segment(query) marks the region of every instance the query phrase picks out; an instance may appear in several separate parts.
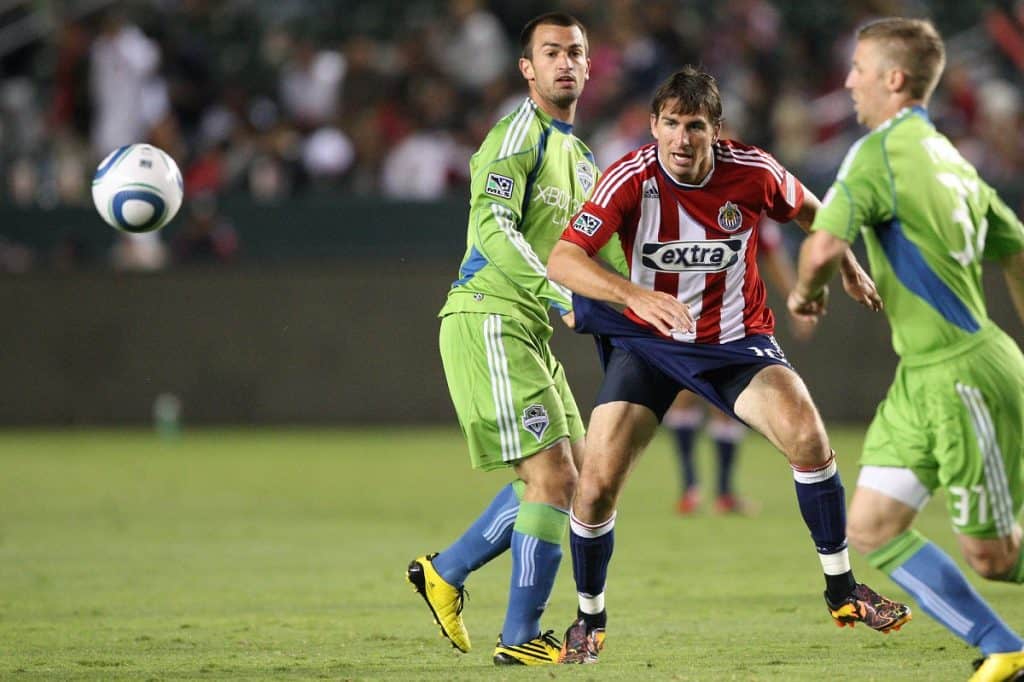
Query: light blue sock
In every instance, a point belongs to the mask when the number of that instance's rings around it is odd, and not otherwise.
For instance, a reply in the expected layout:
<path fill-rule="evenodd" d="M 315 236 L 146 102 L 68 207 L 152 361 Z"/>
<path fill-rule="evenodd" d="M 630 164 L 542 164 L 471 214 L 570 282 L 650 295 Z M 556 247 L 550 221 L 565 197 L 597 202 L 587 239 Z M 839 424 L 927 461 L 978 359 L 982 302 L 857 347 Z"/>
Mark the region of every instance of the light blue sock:
<path fill-rule="evenodd" d="M 568 525 L 568 512 L 543 503 L 523 502 L 520 507 L 520 511 L 512 534 L 512 572 L 508 607 L 501 635 L 502 643 L 508 645 L 521 644 L 541 635 L 540 620 L 552 590 L 562 555 L 561 543 Z"/>
<path fill-rule="evenodd" d="M 470 573 L 505 551 L 510 547 L 513 526 L 516 520 L 523 483 L 518 480 L 502 488 L 481 516 L 449 547 L 436 556 L 432 561 L 435 569 L 447 582 L 457 587 L 461 587 Z"/>
<path fill-rule="evenodd" d="M 967 581 L 963 574 L 950 557 L 931 542 L 926 541 L 919 550 L 890 572 L 890 577 L 915 598 L 922 609 L 967 643 L 979 647 L 984 654 L 1018 651 L 1024 648 L 1024 642 L 991 608 Z"/>

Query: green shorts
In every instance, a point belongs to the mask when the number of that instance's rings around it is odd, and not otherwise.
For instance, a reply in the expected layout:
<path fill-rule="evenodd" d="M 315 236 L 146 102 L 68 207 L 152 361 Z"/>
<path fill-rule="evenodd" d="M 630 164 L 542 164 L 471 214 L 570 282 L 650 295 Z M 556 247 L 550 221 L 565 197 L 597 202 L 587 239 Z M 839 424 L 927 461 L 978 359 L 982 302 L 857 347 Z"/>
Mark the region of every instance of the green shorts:
<path fill-rule="evenodd" d="M 924 363 L 901 362 L 890 390 L 879 407 L 867 433 L 861 465 L 910 469 L 930 494 L 940 487 L 947 492 L 947 506 L 955 531 L 977 538 L 1005 537 L 1011 533 L 1022 504 L 1024 465 L 1024 358 L 1013 340 L 996 328 L 986 328 L 964 353 L 941 357 L 941 361 Z"/>
<path fill-rule="evenodd" d="M 442 317 L 439 339 L 441 356 L 450 393 L 462 431 L 467 441 L 473 468 L 489 470 L 505 467 L 548 448 L 560 439 L 567 437 L 573 442 L 583 437 L 584 429 L 577 405 L 568 385 L 563 368 L 553 355 L 546 342 L 516 318 L 498 314 L 456 313 Z"/>

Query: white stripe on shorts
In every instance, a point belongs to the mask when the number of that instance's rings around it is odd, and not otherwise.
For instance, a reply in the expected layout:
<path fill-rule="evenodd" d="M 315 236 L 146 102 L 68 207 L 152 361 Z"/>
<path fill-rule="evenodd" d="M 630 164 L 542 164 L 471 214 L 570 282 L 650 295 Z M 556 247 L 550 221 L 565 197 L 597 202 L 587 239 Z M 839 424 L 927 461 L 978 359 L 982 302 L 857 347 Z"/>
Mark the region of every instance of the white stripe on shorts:
<path fill-rule="evenodd" d="M 971 417 L 979 449 L 982 455 L 986 490 L 989 500 L 989 505 L 999 537 L 1008 537 L 1012 533 L 1015 522 L 1012 501 L 1001 451 L 997 439 L 992 419 L 981 392 L 978 388 L 965 385 L 958 382 L 956 388 Z"/>
<path fill-rule="evenodd" d="M 484 338 L 495 406 L 496 418 L 499 430 L 503 461 L 513 461 L 522 457 L 509 375 L 507 358 L 501 336 L 502 318 L 498 315 L 488 315 L 484 322 Z"/>

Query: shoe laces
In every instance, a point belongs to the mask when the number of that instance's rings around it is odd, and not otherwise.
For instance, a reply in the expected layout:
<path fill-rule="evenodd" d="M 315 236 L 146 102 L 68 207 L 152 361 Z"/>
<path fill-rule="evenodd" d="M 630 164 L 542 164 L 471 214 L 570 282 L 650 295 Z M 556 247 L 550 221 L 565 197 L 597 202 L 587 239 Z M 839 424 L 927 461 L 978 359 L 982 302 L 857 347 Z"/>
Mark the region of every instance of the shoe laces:
<path fill-rule="evenodd" d="M 554 630 L 549 630 L 540 635 L 540 637 L 545 643 L 554 648 L 561 649 L 561 643 L 559 639 L 555 636 Z"/>
<path fill-rule="evenodd" d="M 465 603 L 469 598 L 469 590 L 464 586 L 459 588 L 458 589 L 458 595 L 456 599 L 456 615 L 461 615 L 464 608 Z"/>

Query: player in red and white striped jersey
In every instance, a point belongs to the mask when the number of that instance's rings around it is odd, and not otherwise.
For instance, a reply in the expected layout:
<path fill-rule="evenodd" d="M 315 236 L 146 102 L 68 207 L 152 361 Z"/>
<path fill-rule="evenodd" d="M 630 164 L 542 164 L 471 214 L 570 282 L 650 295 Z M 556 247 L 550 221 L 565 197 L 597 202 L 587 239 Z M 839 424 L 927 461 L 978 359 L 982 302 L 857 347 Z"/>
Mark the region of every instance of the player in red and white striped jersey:
<path fill-rule="evenodd" d="M 594 662 L 605 636 L 604 588 L 612 550 L 616 503 L 626 478 L 680 389 L 689 389 L 766 436 L 784 454 L 792 467 L 800 511 L 817 549 L 826 580 L 825 602 L 838 624 L 862 622 L 881 632 L 898 628 L 910 618 L 909 607 L 886 599 L 853 579 L 846 542 L 844 490 L 824 426 L 807 390 L 773 338 L 774 318 L 766 304 L 765 288 L 757 269 L 758 225 L 764 215 L 780 222 L 795 221 L 808 230 L 820 203 L 766 151 L 720 138 L 722 105 L 714 77 L 688 66 L 661 84 L 652 101 L 651 130 L 655 140 L 610 166 L 581 210 L 573 217 L 548 259 L 548 276 L 573 290 L 576 327 L 602 336 L 605 374 L 589 424 L 582 467 L 570 517 L 570 538 L 579 603 L 577 619 L 566 633 L 562 659 L 567 662 Z M 846 292 L 873 310 L 882 307 L 873 283 L 848 250 L 842 269 Z M 629 280 L 604 268 L 592 257 L 617 233 L 629 267 Z M 587 298 L 626 305 L 625 315 Z"/>
<path fill-rule="evenodd" d="M 620 234 L 633 282 L 640 286 L 670 294 L 689 306 L 690 314 L 697 322 L 694 332 L 673 334 L 677 340 L 704 343 L 720 343 L 759 333 L 773 333 L 775 317 L 766 305 L 765 288 L 757 268 L 758 225 L 763 215 L 783 223 L 815 210 L 817 202 L 795 177 L 766 152 L 728 139 L 714 142 L 708 175 L 687 182 L 664 170 L 654 142 L 631 153 L 609 167 L 592 196 L 562 237 L 593 255 L 615 233 Z M 641 324 L 648 324 L 630 310 L 626 315 Z"/>

